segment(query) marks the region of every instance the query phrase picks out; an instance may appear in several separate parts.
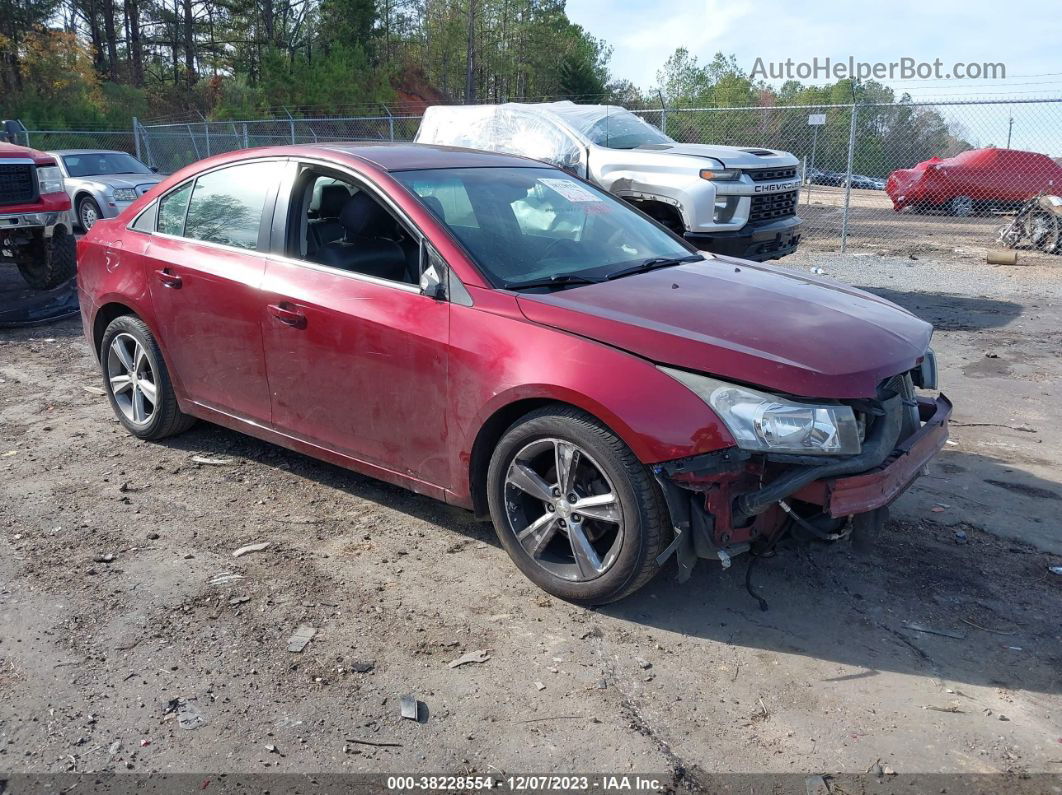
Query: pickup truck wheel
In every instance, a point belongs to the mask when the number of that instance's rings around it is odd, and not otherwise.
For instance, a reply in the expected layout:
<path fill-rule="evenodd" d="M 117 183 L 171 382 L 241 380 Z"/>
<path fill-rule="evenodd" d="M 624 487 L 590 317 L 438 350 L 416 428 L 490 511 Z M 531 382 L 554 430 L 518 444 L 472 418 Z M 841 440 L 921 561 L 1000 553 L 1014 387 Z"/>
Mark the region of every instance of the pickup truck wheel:
<path fill-rule="evenodd" d="M 78 219 L 82 229 L 87 232 L 102 215 L 99 205 L 91 196 L 83 196 L 78 203 Z"/>
<path fill-rule="evenodd" d="M 44 246 L 30 246 L 30 250 L 44 254 L 19 262 L 18 267 L 23 278 L 33 289 L 46 290 L 59 286 L 74 276 L 76 271 L 76 246 L 74 237 L 62 227 L 57 227 L 51 238 L 44 242 Z"/>
<path fill-rule="evenodd" d="M 99 356 L 107 395 L 117 418 L 130 433 L 142 439 L 154 441 L 185 431 L 195 423 L 194 418 L 180 411 L 160 349 L 154 337 L 143 320 L 131 315 L 123 315 L 112 321 L 104 332 L 100 347 Z"/>
<path fill-rule="evenodd" d="M 579 410 L 557 407 L 531 412 L 508 429 L 495 449 L 488 470 L 488 505 L 499 539 L 514 562 L 531 581 L 550 594 L 578 604 L 595 605 L 616 601 L 646 584 L 659 570 L 656 559 L 670 542 L 670 529 L 660 491 L 647 469 L 618 437 L 591 417 Z"/>

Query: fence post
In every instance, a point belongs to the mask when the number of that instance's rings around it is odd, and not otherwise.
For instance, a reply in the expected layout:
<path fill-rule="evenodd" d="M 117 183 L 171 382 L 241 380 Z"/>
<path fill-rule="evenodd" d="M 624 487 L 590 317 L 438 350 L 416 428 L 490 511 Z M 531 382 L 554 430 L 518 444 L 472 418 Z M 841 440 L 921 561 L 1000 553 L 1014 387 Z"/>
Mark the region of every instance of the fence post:
<path fill-rule="evenodd" d="M 196 155 L 196 160 L 201 159 L 201 155 L 197 144 L 190 124 L 187 124 L 186 126 L 189 137 L 195 151 Z"/>
<path fill-rule="evenodd" d="M 850 127 L 847 157 L 846 176 L 846 184 L 842 225 L 840 253 L 845 253 L 847 244 L 851 189 L 856 125 L 858 105 L 853 103 L 851 107 Z"/>
<path fill-rule="evenodd" d="M 147 159 L 146 161 L 149 166 L 157 166 L 152 150 L 150 137 L 146 128 L 140 123 L 138 119 L 134 119 L 136 129 L 143 137 L 143 145 L 147 155 Z"/>
<path fill-rule="evenodd" d="M 295 145 L 296 141 L 295 126 L 294 120 L 290 113 L 286 107 L 283 108 L 289 119 L 289 123 L 291 144 Z"/>
<path fill-rule="evenodd" d="M 208 123 L 204 120 L 203 124 L 205 136 L 205 143 L 206 151 L 208 158 L 211 154 L 211 147 L 209 127 Z"/>
<path fill-rule="evenodd" d="M 132 119 L 132 128 L 134 141 L 135 155 L 137 159 L 142 161 L 143 159 L 141 155 L 141 145 L 140 141 L 137 117 L 133 116 Z"/>
<path fill-rule="evenodd" d="M 394 118 L 388 107 L 385 105 L 381 104 L 381 106 L 387 115 L 388 116 L 389 130 L 389 140 L 394 143 L 395 137 Z"/>
<path fill-rule="evenodd" d="M 661 123 L 660 127 L 661 131 L 664 135 L 667 135 L 667 115 L 666 104 L 663 97 L 662 92 L 658 91 L 661 107 Z"/>
<path fill-rule="evenodd" d="M 242 122 L 243 146 L 244 149 L 250 148 L 249 146 L 249 142 L 248 127 L 246 122 Z"/>

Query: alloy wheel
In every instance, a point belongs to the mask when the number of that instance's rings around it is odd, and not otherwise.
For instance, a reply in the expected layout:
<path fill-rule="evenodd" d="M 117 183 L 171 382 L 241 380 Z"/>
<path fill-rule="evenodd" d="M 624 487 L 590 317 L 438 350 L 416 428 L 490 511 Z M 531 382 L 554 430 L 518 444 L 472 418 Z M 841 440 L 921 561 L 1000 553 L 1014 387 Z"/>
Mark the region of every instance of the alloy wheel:
<path fill-rule="evenodd" d="M 107 361 L 108 384 L 118 408 L 129 421 L 137 425 L 146 425 L 151 421 L 156 411 L 158 390 L 155 374 L 145 349 L 137 339 L 128 333 L 121 333 L 114 337 L 108 350 Z"/>
<path fill-rule="evenodd" d="M 569 581 L 584 582 L 600 577 L 614 564 L 622 547 L 624 528 L 622 509 L 617 493 L 607 475 L 588 453 L 570 441 L 556 438 L 538 439 L 526 445 L 513 458 L 506 473 L 504 502 L 507 523 L 523 549 L 536 564 L 555 576 Z"/>
<path fill-rule="evenodd" d="M 99 212 L 94 202 L 90 200 L 83 200 L 80 205 L 80 220 L 82 228 L 87 232 L 99 218 Z"/>

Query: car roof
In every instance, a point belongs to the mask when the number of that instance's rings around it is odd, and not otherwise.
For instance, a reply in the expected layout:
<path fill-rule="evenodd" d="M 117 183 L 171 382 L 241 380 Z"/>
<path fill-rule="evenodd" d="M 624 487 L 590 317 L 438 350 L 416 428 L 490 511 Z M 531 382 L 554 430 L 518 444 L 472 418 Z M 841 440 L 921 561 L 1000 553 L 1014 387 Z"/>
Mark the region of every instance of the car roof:
<path fill-rule="evenodd" d="M 59 150 L 49 150 L 50 154 L 59 156 L 93 154 L 130 154 L 120 150 L 94 149 L 61 149 Z"/>
<path fill-rule="evenodd" d="M 416 143 L 368 142 L 339 143 L 298 145 L 284 148 L 289 150 L 310 149 L 326 149 L 354 156 L 372 163 L 378 167 L 389 172 L 412 170 L 483 167 L 551 167 L 541 162 L 514 155 L 465 148 Z"/>

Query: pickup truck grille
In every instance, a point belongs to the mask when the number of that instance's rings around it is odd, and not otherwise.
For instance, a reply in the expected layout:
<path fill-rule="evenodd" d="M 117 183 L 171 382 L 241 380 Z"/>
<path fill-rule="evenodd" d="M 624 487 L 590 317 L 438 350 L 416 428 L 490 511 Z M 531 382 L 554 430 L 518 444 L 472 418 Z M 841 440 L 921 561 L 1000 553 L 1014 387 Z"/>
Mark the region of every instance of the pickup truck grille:
<path fill-rule="evenodd" d="M 30 202 L 36 199 L 36 185 L 33 165 L 13 164 L 0 164 L 0 205 Z"/>
<path fill-rule="evenodd" d="M 749 220 L 751 223 L 775 220 L 779 218 L 795 215 L 798 196 L 798 190 L 792 190 L 775 194 L 756 195 L 752 197 Z"/>
<path fill-rule="evenodd" d="M 795 178 L 797 171 L 796 167 L 782 167 L 776 168 L 746 169 L 745 173 L 749 175 L 752 180 L 758 182 L 791 179 Z"/>

